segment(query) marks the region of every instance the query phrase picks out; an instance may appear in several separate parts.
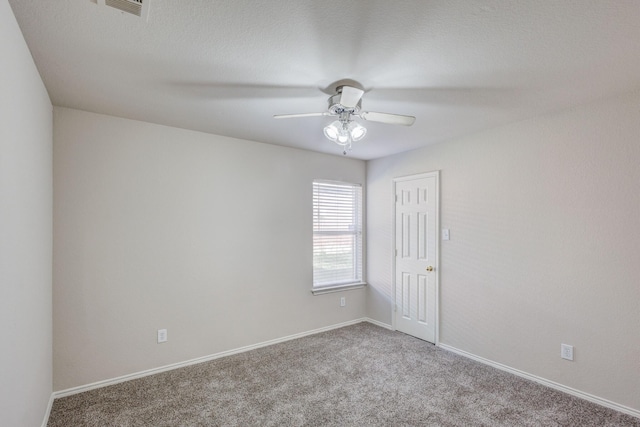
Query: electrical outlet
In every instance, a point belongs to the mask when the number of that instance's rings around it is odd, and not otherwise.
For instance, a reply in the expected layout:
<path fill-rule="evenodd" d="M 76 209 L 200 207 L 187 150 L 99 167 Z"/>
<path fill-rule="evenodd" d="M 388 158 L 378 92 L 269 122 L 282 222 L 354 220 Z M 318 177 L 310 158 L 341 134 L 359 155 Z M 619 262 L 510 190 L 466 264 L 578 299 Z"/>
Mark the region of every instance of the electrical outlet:
<path fill-rule="evenodd" d="M 159 329 L 157 332 L 157 341 L 158 343 L 162 343 L 167 341 L 167 329 Z"/>
<path fill-rule="evenodd" d="M 340 300 L 340 305 L 341 307 L 345 307 L 346 305 L 346 297 L 341 297 Z"/>
<path fill-rule="evenodd" d="M 450 240 L 450 230 L 448 229 L 443 229 L 442 232 L 442 240 L 446 241 Z"/>
<path fill-rule="evenodd" d="M 573 361 L 573 353 L 574 349 L 573 346 L 565 344 L 561 344 L 561 358 L 568 360 Z"/>

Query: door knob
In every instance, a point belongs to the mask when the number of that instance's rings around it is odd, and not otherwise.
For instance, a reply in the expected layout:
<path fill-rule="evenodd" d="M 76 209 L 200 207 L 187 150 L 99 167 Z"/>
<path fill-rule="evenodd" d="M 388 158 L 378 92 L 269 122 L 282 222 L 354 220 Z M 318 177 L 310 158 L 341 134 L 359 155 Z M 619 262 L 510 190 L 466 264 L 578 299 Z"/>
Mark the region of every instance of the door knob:
<path fill-rule="evenodd" d="M 427 268 L 426 266 L 426 271 L 432 272 L 434 270 L 433 266 L 428 266 Z"/>

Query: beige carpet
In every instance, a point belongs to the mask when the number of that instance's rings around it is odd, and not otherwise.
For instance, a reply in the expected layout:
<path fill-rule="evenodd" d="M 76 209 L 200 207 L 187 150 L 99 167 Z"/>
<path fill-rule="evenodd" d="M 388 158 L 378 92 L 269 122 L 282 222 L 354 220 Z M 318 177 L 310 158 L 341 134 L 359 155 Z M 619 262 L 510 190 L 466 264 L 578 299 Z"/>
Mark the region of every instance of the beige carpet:
<path fill-rule="evenodd" d="M 565 394 L 467 359 L 412 337 L 365 323 L 351 326 L 91 391 L 55 400 L 49 421 L 49 427 L 94 426 L 443 426 L 640 426 L 640 420 Z"/>

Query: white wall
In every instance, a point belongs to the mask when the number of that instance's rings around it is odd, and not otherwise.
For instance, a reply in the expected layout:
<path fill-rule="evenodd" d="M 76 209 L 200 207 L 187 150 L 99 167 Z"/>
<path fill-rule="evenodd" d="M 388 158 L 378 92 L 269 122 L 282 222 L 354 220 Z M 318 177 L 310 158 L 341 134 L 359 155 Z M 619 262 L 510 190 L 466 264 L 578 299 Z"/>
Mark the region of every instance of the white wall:
<path fill-rule="evenodd" d="M 441 169 L 441 227 L 451 229 L 451 240 L 441 242 L 441 342 L 483 357 L 632 408 L 640 411 L 640 94 L 633 93 L 426 148 L 367 163 L 368 205 L 368 316 L 391 324 L 392 218 L 391 191 L 393 177 Z M 561 342 L 576 346 L 574 363 L 559 358 Z"/>
<path fill-rule="evenodd" d="M 60 390 L 283 337 L 363 317 L 365 312 L 365 289 L 316 296 L 312 296 L 311 184 L 314 177 L 365 183 L 365 165 L 362 161 L 235 139 L 56 107 L 54 117 L 54 390 Z M 156 344 L 156 330 L 168 328 L 168 343 Z M 347 296 L 347 307 L 339 307 L 339 297 Z"/>
<path fill-rule="evenodd" d="M 52 390 L 52 322 L 51 318 L 52 196 L 52 107 L 47 94 L 8 2 L 0 0 L 0 264 L 0 325 L 1 330 L 0 351 L 0 426 L 33 426 L 42 424 Z"/>

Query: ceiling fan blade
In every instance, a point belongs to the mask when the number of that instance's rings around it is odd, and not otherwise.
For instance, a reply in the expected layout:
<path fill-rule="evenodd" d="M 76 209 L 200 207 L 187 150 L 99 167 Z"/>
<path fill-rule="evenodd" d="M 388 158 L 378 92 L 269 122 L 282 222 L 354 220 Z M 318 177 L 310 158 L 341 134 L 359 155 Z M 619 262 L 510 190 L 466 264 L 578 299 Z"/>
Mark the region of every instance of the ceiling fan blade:
<path fill-rule="evenodd" d="M 379 122 L 389 124 L 394 124 L 407 126 L 411 126 L 415 121 L 415 117 L 411 116 L 376 112 L 368 112 L 364 111 L 359 113 L 358 116 L 365 120 L 370 121 Z"/>
<path fill-rule="evenodd" d="M 293 86 L 262 84 L 238 83 L 221 83 L 210 81 L 173 81 L 168 83 L 172 88 L 192 97 L 223 100 L 232 99 L 265 99 L 296 98 L 305 98 L 320 97 L 322 93 L 320 88 L 312 86 Z"/>
<path fill-rule="evenodd" d="M 274 115 L 273 118 L 278 119 L 289 118 L 308 117 L 323 116 L 327 116 L 331 115 L 330 113 L 326 112 L 321 112 L 317 113 L 308 113 L 290 114 L 286 114 Z"/>
<path fill-rule="evenodd" d="M 365 91 L 354 87 L 348 86 L 342 86 L 340 101 L 339 103 L 343 106 L 347 108 L 355 108 L 360 100 Z"/>

